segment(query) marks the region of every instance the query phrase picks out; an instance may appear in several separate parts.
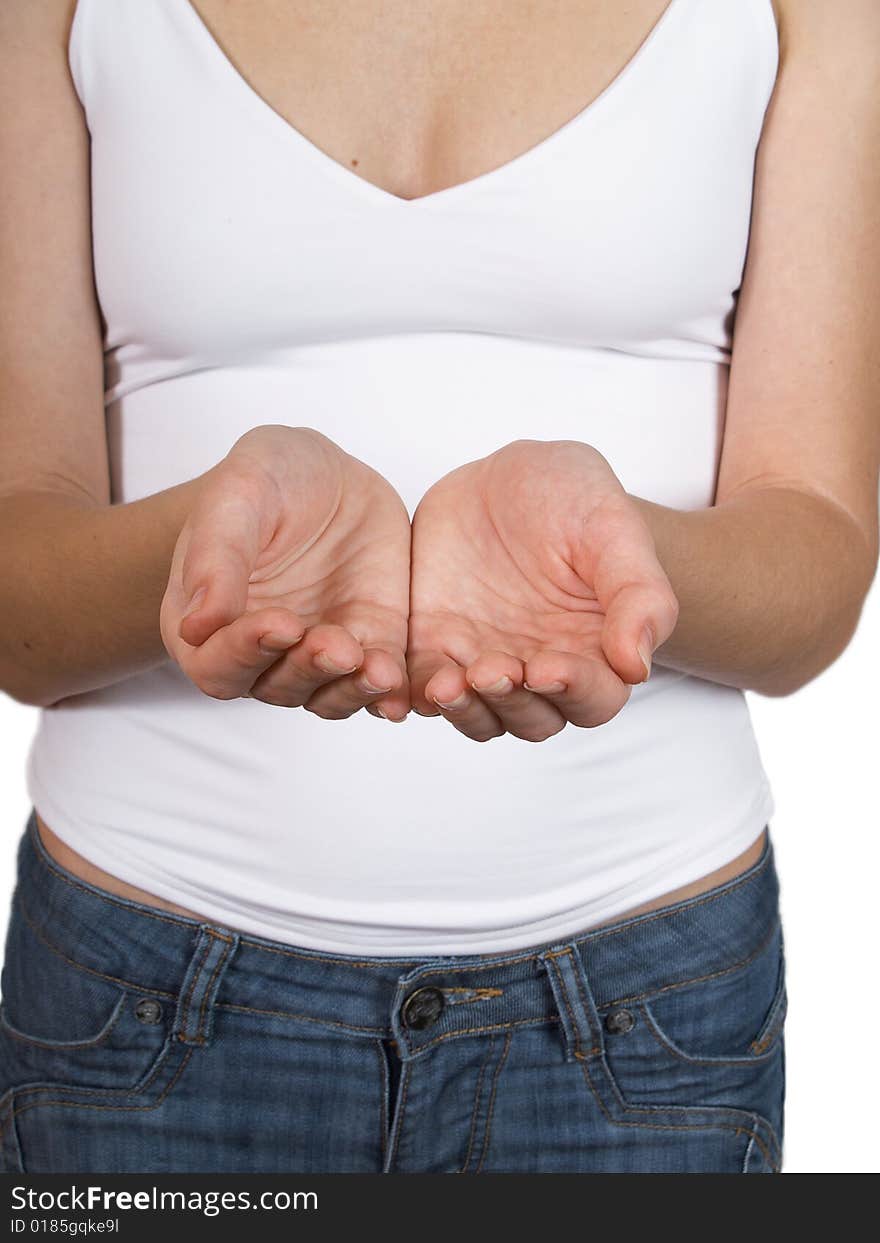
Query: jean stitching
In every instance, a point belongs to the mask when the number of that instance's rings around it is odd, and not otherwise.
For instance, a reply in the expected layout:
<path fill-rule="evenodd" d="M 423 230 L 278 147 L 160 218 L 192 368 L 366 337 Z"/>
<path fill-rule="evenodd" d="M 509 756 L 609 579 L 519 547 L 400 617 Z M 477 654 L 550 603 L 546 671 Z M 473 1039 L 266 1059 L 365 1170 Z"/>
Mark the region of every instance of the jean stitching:
<path fill-rule="evenodd" d="M 60 1100 L 42 1100 L 29 1102 L 17 1109 L 13 1109 L 13 1116 L 17 1116 L 33 1108 L 52 1106 L 67 1107 L 85 1109 L 100 1109 L 118 1111 L 127 1111 L 148 1110 L 156 1108 L 163 1102 L 177 1082 L 191 1057 L 193 1050 L 188 1049 L 176 1071 L 155 1101 L 149 1104 L 137 1105 L 120 1105 Z"/>
<path fill-rule="evenodd" d="M 360 1026 L 337 1020 L 292 1012 L 269 1010 L 223 1002 L 217 1004 L 217 1008 L 245 1014 L 258 1014 L 342 1028 L 377 1036 L 387 1036 L 391 1034 L 391 1027 Z M 461 1035 L 470 1035 L 493 1031 L 500 1031 L 512 1027 L 527 1025 L 536 1026 L 560 1021 L 556 1015 L 549 1015 L 519 1020 L 512 1020 L 495 1024 L 455 1030 L 444 1034 L 423 1045 L 417 1046 L 414 1052 L 419 1054 L 436 1045 Z"/>
<path fill-rule="evenodd" d="M 40 864 L 55 875 L 60 882 L 104 903 L 119 907 L 136 915 L 157 920 L 181 928 L 193 929 L 201 924 L 196 918 L 179 915 L 161 914 L 153 909 L 118 898 L 108 892 L 83 884 L 59 869 L 40 841 L 36 851 Z M 241 942 L 255 949 L 311 961 L 329 962 L 356 967 L 387 966 L 407 966 L 416 965 L 423 960 L 394 958 L 385 960 L 377 959 L 370 961 L 353 961 L 344 957 L 334 957 L 300 953 L 280 947 L 264 945 L 260 941 L 243 936 Z"/>
<path fill-rule="evenodd" d="M 622 1110 L 629 1113 L 656 1114 L 679 1114 L 686 1118 L 700 1113 L 712 1115 L 724 1114 L 730 1117 L 730 1122 L 724 1125 L 742 1128 L 746 1120 L 752 1125 L 756 1117 L 755 1113 L 734 1107 L 724 1106 L 636 1105 L 630 1104 L 622 1094 L 606 1062 L 604 1065 L 610 1089 Z M 767 1119 L 762 1117 L 762 1121 L 773 1143 L 775 1150 L 781 1153 L 781 1147 L 772 1126 Z M 717 1125 L 713 1122 L 704 1125 Z M 697 1124 L 686 1124 L 692 1127 Z M 668 1124 L 673 1126 L 683 1124 Z"/>
<path fill-rule="evenodd" d="M 13 1122 L 13 1100 L 12 1089 L 5 1094 L 0 1106 L 0 1143 L 5 1143 L 6 1129 L 11 1127 Z M 13 1129 L 12 1138 L 16 1151 L 16 1162 L 18 1171 L 22 1171 L 23 1165 L 21 1156 L 20 1145 Z"/>
<path fill-rule="evenodd" d="M 28 912 L 20 896 L 16 899 L 20 910 L 27 925 L 44 946 L 61 959 L 77 969 L 94 976 L 122 986 L 129 990 L 152 994 L 172 999 L 176 994 L 104 973 L 83 964 L 67 955 L 47 939 L 43 931 L 34 922 Z"/>
<path fill-rule="evenodd" d="M 174 999 L 174 993 L 120 977 L 113 976 L 81 963 L 66 954 L 48 940 L 42 930 L 34 923 L 19 894 L 17 901 L 23 917 L 33 933 L 50 951 L 75 968 L 133 991 Z M 777 920 L 765 941 L 747 958 L 721 970 L 701 976 L 675 981 L 652 989 L 647 992 L 600 1003 L 602 1007 L 639 1000 L 667 991 L 722 976 L 745 966 L 764 949 L 776 930 Z M 322 1019 L 302 1014 L 221 1003 L 220 1008 L 325 1024 L 378 1034 L 387 1032 L 384 1027 L 361 1027 L 336 1020 Z M 492 1026 L 463 1029 L 438 1038 L 421 1048 L 429 1048 L 455 1035 L 476 1034 L 483 1031 L 504 1029 L 507 1024 L 497 1024 Z M 530 1023 L 534 1025 L 557 1020 L 552 1015 L 519 1021 L 520 1024 Z M 508 962 L 539 961 L 540 955 L 528 955 Z M 544 956 L 552 958 L 557 955 L 552 951 Z M 336 958 L 323 961 L 341 961 Z M 439 970 L 430 974 L 442 974 Z M 218 935 L 210 931 L 209 935 Z"/>
<path fill-rule="evenodd" d="M 654 912 L 647 912 L 643 915 L 635 916 L 621 924 L 604 930 L 600 930 L 573 941 L 574 945 L 582 944 L 589 940 L 597 940 L 619 935 L 653 921 L 670 918 L 724 897 L 758 877 L 770 865 L 771 855 L 767 849 L 764 859 L 733 880 L 692 899 L 686 899 L 681 903 L 671 904 L 668 909 L 662 908 Z"/>
<path fill-rule="evenodd" d="M 567 950 L 559 954 L 550 954 L 551 961 L 550 965 L 555 974 L 560 987 L 562 997 L 571 1025 L 574 1042 L 574 1056 L 580 1056 L 582 1052 L 579 1027 L 575 1018 L 566 982 L 555 959 L 564 954 L 570 955 L 571 951 Z"/>
<path fill-rule="evenodd" d="M 146 1079 L 142 1082 L 130 1088 L 92 1088 L 70 1085 L 70 1090 L 79 1094 L 96 1095 L 122 1095 L 127 1096 L 140 1094 L 150 1086 L 164 1068 L 168 1052 L 167 1048 L 157 1055 L 158 1059 Z M 58 1090 L 58 1084 L 43 1084 L 10 1089 L 16 1096 L 35 1095 L 42 1093 L 50 1093 Z"/>
<path fill-rule="evenodd" d="M 755 1139 L 754 1134 L 752 1134 L 747 1145 L 742 1166 L 742 1173 L 744 1174 L 748 1173 L 749 1160 L 755 1144 Z"/>
<path fill-rule="evenodd" d="M 487 1053 L 482 1063 L 476 1087 L 469 1134 L 469 1139 L 464 1162 L 459 1172 L 463 1174 L 467 1172 L 471 1158 L 476 1134 L 477 1118 L 478 1111 L 481 1100 L 483 1079 L 488 1065 L 491 1059 L 494 1048 L 495 1037 L 491 1036 L 487 1042 Z"/>
<path fill-rule="evenodd" d="M 203 995 L 199 1010 L 199 1016 L 196 1034 L 202 1044 L 206 1039 L 205 1027 L 206 1023 L 206 1011 L 211 995 L 212 990 L 220 972 L 229 957 L 231 950 L 231 940 L 227 946 L 222 950 L 214 967 Z M 221 940 L 228 941 L 229 939 L 221 937 Z"/>
<path fill-rule="evenodd" d="M 764 857 L 740 876 L 702 895 L 673 904 L 669 908 L 634 916 L 619 925 L 604 930 L 599 929 L 574 940 L 573 945 L 580 946 L 589 942 L 623 934 L 656 920 L 669 918 L 725 896 L 757 877 L 768 867 L 772 856 L 768 846 L 764 852 Z M 83 884 L 59 870 L 41 842 L 34 846 L 40 863 L 54 874 L 62 883 L 104 902 L 143 916 L 181 927 L 198 927 L 198 921 L 190 917 L 160 914 Z M 397 958 L 362 961 L 349 958 L 300 953 L 278 946 L 270 946 L 245 936 L 241 937 L 241 944 L 257 950 L 312 961 L 327 962 L 361 968 L 380 966 L 416 966 L 423 960 Z M 534 953 L 504 959 L 504 965 L 537 960 L 540 955 Z M 467 970 L 485 970 L 497 965 L 497 961 L 489 964 L 477 964 Z"/>
<path fill-rule="evenodd" d="M 753 1042 L 751 1046 L 756 1055 L 760 1055 L 774 1042 L 787 1017 L 788 1000 L 786 980 L 784 974 L 776 998 L 765 1022 L 765 1028 Z M 783 973 L 785 969 L 783 965 Z"/>
<path fill-rule="evenodd" d="M 414 1055 L 419 1055 L 438 1044 L 462 1035 L 471 1035 L 494 1031 L 502 1031 L 527 1025 L 536 1026 L 552 1022 L 560 1022 L 559 1018 L 555 1016 L 548 1017 L 513 1020 L 485 1026 L 455 1030 L 437 1037 L 431 1041 L 414 1049 Z"/>
<path fill-rule="evenodd" d="M 187 1041 L 186 1031 L 189 1021 L 189 1008 L 196 984 L 201 974 L 211 948 L 211 941 L 206 938 L 203 945 L 200 959 L 192 974 L 189 986 L 181 1008 L 181 1028 L 177 1038 L 181 1041 Z M 198 1029 L 194 1038 L 198 1041 Z"/>
<path fill-rule="evenodd" d="M 489 1149 L 494 1111 L 497 1094 L 497 1090 L 501 1072 L 506 1062 L 512 1040 L 512 1032 L 508 1031 L 503 1049 L 494 1073 L 487 1117 L 480 1160 L 475 1172 L 477 1174 L 481 1173 Z"/>
<path fill-rule="evenodd" d="M 753 880 L 768 866 L 770 859 L 769 853 L 764 862 L 740 877 L 716 890 L 710 890 L 704 895 L 688 900 L 683 904 L 673 904 L 667 909 L 661 909 L 656 912 L 634 917 L 620 926 L 588 933 L 572 940 L 571 945 L 562 950 L 544 950 L 540 947 L 534 952 L 507 958 L 496 957 L 492 962 L 456 966 L 452 969 L 470 973 L 495 969 L 526 962 L 539 962 L 544 959 L 553 959 L 571 952 L 571 947 L 589 947 L 593 942 L 639 929 L 653 922 L 671 918 L 724 897 Z M 419 979 L 449 973 L 449 963 L 435 967 L 431 967 L 419 972 Z M 667 986 L 674 987 L 685 980 Z"/>
<path fill-rule="evenodd" d="M 240 943 L 259 951 L 307 961 L 331 963 L 345 967 L 363 968 L 380 967 L 402 967 L 417 966 L 424 960 L 395 958 L 387 959 L 377 958 L 370 960 L 357 960 L 341 957 L 326 956 L 315 953 L 305 954 L 278 946 L 270 946 L 243 936 Z"/>
<path fill-rule="evenodd" d="M 418 979 L 422 979 L 430 976 L 447 974 L 451 971 L 471 973 L 507 968 L 509 966 L 530 962 L 539 962 L 541 958 L 550 956 L 550 951 L 544 953 L 528 953 L 518 956 L 500 959 L 496 958 L 492 962 L 463 965 L 446 962 L 439 966 L 426 968 L 418 973 Z"/>
<path fill-rule="evenodd" d="M 768 1148 L 756 1132 L 745 1128 L 737 1128 L 737 1133 L 745 1135 L 749 1137 L 750 1144 L 754 1143 L 760 1150 L 764 1158 L 771 1170 L 775 1173 L 779 1173 L 780 1167 L 773 1158 Z"/>
<path fill-rule="evenodd" d="M 386 1154 L 388 1133 L 388 1100 L 389 1078 L 387 1057 L 380 1041 L 377 1040 L 374 1045 L 380 1065 L 380 1152 L 383 1165 Z"/>
<path fill-rule="evenodd" d="M 730 1121 L 725 1126 L 743 1128 L 747 1120 L 750 1125 L 755 1125 L 756 1114 L 736 1107 L 723 1106 L 636 1105 L 631 1105 L 622 1094 L 611 1071 L 605 1063 L 609 1086 L 621 1109 L 629 1113 L 642 1113 L 649 1117 L 653 1114 L 679 1114 L 686 1119 L 700 1113 L 715 1116 L 722 1114 L 730 1117 Z M 762 1117 L 762 1121 L 775 1150 L 781 1156 L 781 1148 L 774 1129 L 767 1119 Z M 683 1123 L 678 1125 L 694 1126 L 694 1123 Z M 711 1126 L 714 1122 L 704 1124 Z M 751 1133 L 746 1126 L 746 1132 Z"/>
<path fill-rule="evenodd" d="M 2 1138 L 6 1126 L 17 1114 L 41 1105 L 67 1104 L 71 1107 L 121 1109 L 149 1109 L 160 1103 L 167 1095 L 188 1061 L 192 1050 L 187 1050 L 179 1068 L 156 1102 L 151 1105 L 121 1106 L 92 1104 L 88 1102 L 74 1101 L 65 1102 L 39 1099 L 24 1105 L 19 1109 L 14 1108 L 17 1099 L 26 1095 L 31 1096 L 48 1095 L 59 1090 L 59 1084 L 49 1084 L 31 1087 L 11 1088 L 7 1094 L 9 1105 L 7 1117 L 0 1127 L 0 1138 Z M 132 1089 L 117 1089 L 81 1088 L 72 1086 L 68 1089 L 78 1095 L 128 1096 L 135 1095 L 146 1090 L 154 1081 L 165 1065 L 166 1055 L 161 1055 L 157 1064 L 144 1082 Z"/>
<path fill-rule="evenodd" d="M 393 1143 L 390 1155 L 387 1161 L 387 1168 L 389 1172 L 397 1158 L 405 1115 L 409 1086 L 412 1073 L 412 1062 L 407 1062 L 404 1067 L 403 1072 L 402 1094 L 400 1100 L 400 1108 L 395 1119 Z"/>
<path fill-rule="evenodd" d="M 581 1066 L 589 1087 L 601 1111 L 608 1121 L 614 1125 L 656 1130 L 704 1130 L 723 1129 L 746 1135 L 753 1139 L 763 1153 L 768 1163 L 774 1172 L 778 1172 L 778 1166 L 772 1158 L 766 1146 L 755 1131 L 749 1129 L 742 1125 L 720 1121 L 702 1124 L 688 1123 L 655 1123 L 617 1119 L 609 1113 L 596 1088 L 591 1077 L 589 1063 L 582 1061 Z M 640 1113 L 645 1111 L 622 1102 L 626 1112 Z"/>
<path fill-rule="evenodd" d="M 88 1040 L 68 1042 L 54 1042 L 31 1037 L 12 1026 L 6 1018 L 4 1006 L 0 1005 L 0 1026 L 10 1037 L 27 1045 L 58 1051 L 77 1050 L 96 1047 L 104 1043 L 109 1037 L 122 1015 L 127 998 L 127 993 L 123 993 L 119 998 L 109 1019 L 96 1037 Z"/>
<path fill-rule="evenodd" d="M 463 988 L 444 988 L 440 990 L 445 996 L 447 1006 L 452 1006 L 466 1004 L 475 1004 L 483 1001 L 490 1000 L 503 995 L 503 990 L 499 988 L 479 988 L 475 989 L 461 987 Z M 454 996 L 449 994 L 464 994 L 461 996 Z"/>
<path fill-rule="evenodd" d="M 784 1015 L 774 1023 L 772 1028 L 763 1039 L 752 1043 L 751 1047 L 754 1051 L 756 1058 L 761 1058 L 775 1041 L 780 1031 L 784 1024 L 785 1017 Z"/>
<path fill-rule="evenodd" d="M 590 1015 L 591 1005 L 585 993 L 580 971 L 573 965 L 573 972 L 582 1010 L 590 1028 L 591 1040 L 593 1046 L 587 1053 L 577 1052 L 574 1056 L 583 1057 L 594 1056 L 601 1052 L 601 1042 L 599 1038 L 599 1033 L 594 1030 Z"/>
<path fill-rule="evenodd" d="M 391 1027 L 360 1026 L 333 1019 L 317 1017 L 300 1013 L 265 1009 L 224 1002 L 217 1004 L 217 1009 L 229 1010 L 234 1012 L 258 1014 L 343 1028 L 378 1036 L 386 1036 L 391 1034 Z"/>
<path fill-rule="evenodd" d="M 81 883 L 71 875 L 61 871 L 36 834 L 35 829 L 30 831 L 32 844 L 40 864 L 55 875 L 60 882 L 105 903 L 119 907 L 139 915 L 175 925 L 192 927 L 198 925 L 199 921 L 191 917 L 164 915 L 151 908 L 147 909 L 121 898 L 116 897 L 108 892 Z M 33 840 L 36 835 L 38 840 Z"/>
<path fill-rule="evenodd" d="M 775 1049 L 769 1053 L 751 1055 L 747 1054 L 737 1057 L 704 1057 L 692 1056 L 677 1048 L 659 1027 L 648 1006 L 643 1003 L 639 1008 L 642 1014 L 648 1032 L 659 1046 L 672 1056 L 688 1065 L 749 1067 L 762 1065 L 770 1061 L 775 1054 Z"/>
<path fill-rule="evenodd" d="M 599 1004 L 600 1008 L 621 1005 L 646 999 L 662 993 L 724 976 L 739 970 L 748 965 L 764 951 L 775 935 L 780 922 L 776 920 L 764 940 L 745 958 L 718 970 L 695 977 L 670 982 L 654 987 L 643 993 L 620 997 L 607 1001 L 603 999 Z"/>

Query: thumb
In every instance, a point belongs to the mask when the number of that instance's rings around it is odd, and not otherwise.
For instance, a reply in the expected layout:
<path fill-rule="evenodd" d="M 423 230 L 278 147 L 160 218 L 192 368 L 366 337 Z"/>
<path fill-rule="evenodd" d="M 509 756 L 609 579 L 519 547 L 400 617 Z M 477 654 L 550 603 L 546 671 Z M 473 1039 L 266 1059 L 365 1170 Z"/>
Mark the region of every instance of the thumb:
<path fill-rule="evenodd" d="M 672 633 L 678 617 L 678 603 L 670 585 L 663 575 L 663 579 L 626 583 L 615 591 L 606 609 L 601 641 L 603 652 L 609 664 L 626 683 L 634 684 L 646 681 L 650 673 L 652 654 Z"/>
<path fill-rule="evenodd" d="M 678 601 L 657 555 L 653 536 L 645 520 L 631 501 L 623 496 L 599 510 L 586 528 L 583 547 L 583 575 L 592 585 L 605 616 L 601 638 L 602 650 L 608 663 L 621 679 L 632 685 L 645 681 L 650 673 L 652 654 L 671 634 L 678 620 Z"/>
<path fill-rule="evenodd" d="M 178 631 L 181 638 L 190 645 L 199 645 L 221 627 L 230 624 L 246 611 L 249 579 L 264 544 L 261 515 L 252 498 L 230 493 L 217 495 L 213 490 L 195 508 L 189 520 L 189 530 L 180 561 L 180 594 L 181 610 Z"/>

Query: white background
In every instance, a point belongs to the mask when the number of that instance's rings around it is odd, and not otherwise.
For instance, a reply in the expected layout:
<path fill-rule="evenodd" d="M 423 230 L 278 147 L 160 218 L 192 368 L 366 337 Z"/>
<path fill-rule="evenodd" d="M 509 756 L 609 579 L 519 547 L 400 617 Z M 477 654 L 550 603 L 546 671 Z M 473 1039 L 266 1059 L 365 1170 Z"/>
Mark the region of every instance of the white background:
<path fill-rule="evenodd" d="M 878 1008 L 878 943 L 880 851 L 880 589 L 874 585 L 856 636 L 844 655 L 827 672 L 797 694 L 780 700 L 749 696 L 764 761 L 778 806 L 771 826 L 782 887 L 782 908 L 788 963 L 789 1015 L 786 1027 L 787 1091 L 785 1169 L 787 1173 L 870 1172 L 880 1171 L 880 1076 L 877 1072 Z M 15 850 L 29 807 L 24 786 L 25 759 L 37 712 L 0 695 L 0 794 L 5 832 L 0 849 L 0 917 L 5 927 L 12 884 Z"/>

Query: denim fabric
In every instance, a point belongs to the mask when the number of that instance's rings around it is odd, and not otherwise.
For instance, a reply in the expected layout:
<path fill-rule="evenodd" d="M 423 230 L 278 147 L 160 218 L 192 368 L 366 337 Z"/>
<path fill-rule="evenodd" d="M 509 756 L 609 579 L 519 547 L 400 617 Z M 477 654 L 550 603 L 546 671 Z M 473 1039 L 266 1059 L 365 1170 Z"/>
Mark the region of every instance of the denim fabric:
<path fill-rule="evenodd" d="M 785 977 L 777 877 L 770 842 L 749 872 L 705 894 L 556 944 L 498 954 L 414 960 L 323 954 L 253 937 L 116 898 L 61 869 L 41 846 L 32 812 L 18 850 L 18 874 L 5 948 L 0 1021 L 0 1163 L 7 1172 L 464 1172 L 777 1172 L 783 1133 Z"/>

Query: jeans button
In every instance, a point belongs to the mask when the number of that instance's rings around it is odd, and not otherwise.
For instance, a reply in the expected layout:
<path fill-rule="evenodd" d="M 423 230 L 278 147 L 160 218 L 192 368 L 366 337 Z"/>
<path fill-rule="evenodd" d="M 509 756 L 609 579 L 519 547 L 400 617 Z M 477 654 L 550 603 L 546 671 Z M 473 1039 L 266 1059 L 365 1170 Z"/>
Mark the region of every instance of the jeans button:
<path fill-rule="evenodd" d="M 612 1034 L 625 1034 L 632 1030 L 635 1024 L 635 1018 L 631 1011 L 624 1009 L 618 1009 L 609 1013 L 605 1021 L 605 1025 L 608 1032 Z"/>
<path fill-rule="evenodd" d="M 137 1003 L 134 1009 L 135 1016 L 141 1023 L 148 1024 L 156 1024 L 160 1021 L 162 1014 L 162 1009 L 161 1005 L 157 1000 L 149 998 L 142 998 Z"/>
<path fill-rule="evenodd" d="M 440 1017 L 445 1006 L 445 1000 L 443 994 L 438 988 L 426 987 L 417 990 L 408 997 L 402 1009 L 402 1018 L 405 1025 L 409 1028 L 420 1030 L 433 1025 Z"/>

